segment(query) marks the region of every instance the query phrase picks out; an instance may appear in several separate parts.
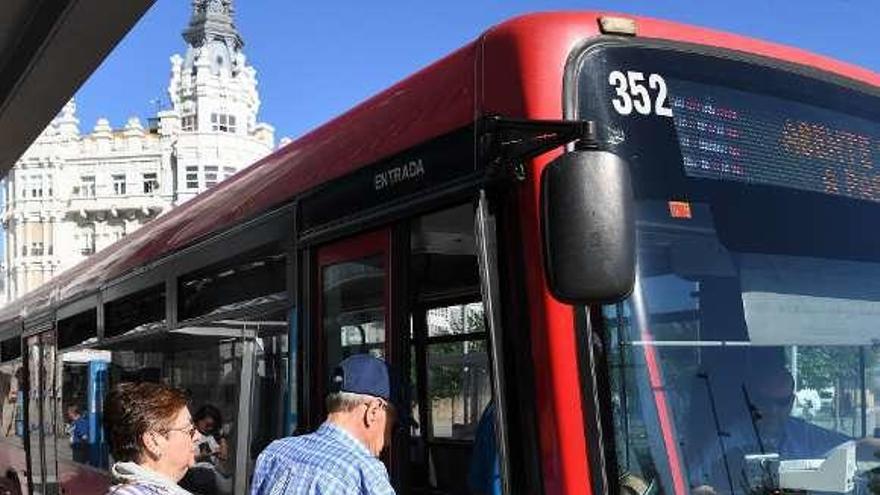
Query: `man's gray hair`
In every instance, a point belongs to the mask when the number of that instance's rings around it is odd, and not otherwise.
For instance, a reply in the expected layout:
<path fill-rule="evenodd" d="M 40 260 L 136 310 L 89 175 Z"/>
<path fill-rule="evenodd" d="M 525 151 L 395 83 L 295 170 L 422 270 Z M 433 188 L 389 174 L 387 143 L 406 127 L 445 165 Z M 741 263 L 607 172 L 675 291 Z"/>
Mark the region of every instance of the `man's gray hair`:
<path fill-rule="evenodd" d="M 346 392 L 335 392 L 327 395 L 326 400 L 326 404 L 328 413 L 344 412 L 348 412 L 363 404 L 375 399 L 374 397 L 368 395 Z"/>

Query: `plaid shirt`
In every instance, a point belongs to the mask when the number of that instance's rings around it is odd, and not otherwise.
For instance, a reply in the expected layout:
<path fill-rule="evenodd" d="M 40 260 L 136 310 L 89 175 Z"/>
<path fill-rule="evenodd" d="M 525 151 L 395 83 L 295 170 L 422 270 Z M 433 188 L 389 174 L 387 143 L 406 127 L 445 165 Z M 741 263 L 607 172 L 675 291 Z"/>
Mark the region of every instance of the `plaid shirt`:
<path fill-rule="evenodd" d="M 384 464 L 372 455 L 362 443 L 335 425 L 325 422 L 314 433 L 296 437 L 290 437 L 274 441 L 259 456 L 252 481 L 251 495 L 348 495 L 352 494 L 373 495 L 395 495 Z"/>

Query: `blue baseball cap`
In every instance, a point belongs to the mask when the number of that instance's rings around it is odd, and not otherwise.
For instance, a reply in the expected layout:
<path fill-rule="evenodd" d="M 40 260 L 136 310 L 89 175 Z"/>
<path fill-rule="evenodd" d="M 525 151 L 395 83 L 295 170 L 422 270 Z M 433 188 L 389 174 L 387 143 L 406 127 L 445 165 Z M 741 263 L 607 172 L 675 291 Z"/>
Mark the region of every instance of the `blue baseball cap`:
<path fill-rule="evenodd" d="M 367 395 L 380 398 L 392 403 L 392 395 L 390 375 L 388 365 L 382 360 L 367 354 L 357 354 L 344 359 L 334 370 L 331 378 L 329 390 L 333 392 L 346 392 Z"/>
<path fill-rule="evenodd" d="M 401 389 L 400 384 L 386 362 L 369 354 L 357 354 L 344 359 L 334 370 L 331 376 L 329 390 L 331 392 L 346 392 L 372 396 L 383 399 L 393 405 L 397 412 L 399 425 L 417 427 L 418 423 L 410 416 L 408 401 Z"/>

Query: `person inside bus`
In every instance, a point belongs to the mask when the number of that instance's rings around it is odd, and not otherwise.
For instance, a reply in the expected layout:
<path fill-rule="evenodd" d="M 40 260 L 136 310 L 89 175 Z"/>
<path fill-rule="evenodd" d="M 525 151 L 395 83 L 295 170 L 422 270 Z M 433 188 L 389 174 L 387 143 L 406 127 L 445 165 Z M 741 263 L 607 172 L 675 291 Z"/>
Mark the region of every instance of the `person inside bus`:
<path fill-rule="evenodd" d="M 313 433 L 274 441 L 258 456 L 251 487 L 251 495 L 303 495 L 336 494 L 390 495 L 395 493 L 384 465 L 379 457 L 390 440 L 396 418 L 396 404 L 401 407 L 399 390 L 393 390 L 389 369 L 385 362 L 368 354 L 357 354 L 344 359 L 335 369 L 330 378 L 330 391 L 326 398 L 328 414 L 325 422 Z"/>
<path fill-rule="evenodd" d="M 198 409 L 193 417 L 194 425 L 198 431 L 195 442 L 196 446 L 196 462 L 180 482 L 181 486 L 194 493 L 203 494 L 220 494 L 231 493 L 232 487 L 232 481 L 231 472 L 228 465 L 228 446 L 225 438 L 221 436 L 222 414 L 218 408 L 210 404 L 205 404 Z"/>
<path fill-rule="evenodd" d="M 473 495 L 501 495 L 501 479 L 495 432 L 495 408 L 494 401 L 490 401 L 485 408 L 478 423 L 475 435 L 474 444 L 469 465 L 468 480 L 468 486 Z"/>
<path fill-rule="evenodd" d="M 182 390 L 161 383 L 122 383 L 114 387 L 105 399 L 103 423 L 111 453 L 115 461 L 111 469 L 114 484 L 106 495 L 192 495 L 177 484 L 194 463 L 194 439 L 197 432 L 190 415 L 186 393 Z"/>
<path fill-rule="evenodd" d="M 690 460 L 690 472 L 691 486 L 696 487 L 694 493 L 730 492 L 732 482 L 734 492 L 741 492 L 744 476 L 749 477 L 743 456 L 749 454 L 776 453 L 783 459 L 806 459 L 821 458 L 833 448 L 851 439 L 846 435 L 814 425 L 800 418 L 791 416 L 794 399 L 794 381 L 789 371 L 782 366 L 774 366 L 768 369 L 753 368 L 747 377 L 740 397 L 749 413 L 741 416 L 738 421 L 726 428 L 723 440 L 725 452 L 721 452 L 718 442 L 707 442 L 702 452 Z M 876 447 L 876 442 L 861 442 L 860 449 Z"/>
<path fill-rule="evenodd" d="M 205 404 L 197 410 L 193 418 L 196 427 L 200 434 L 200 437 L 197 443 L 197 448 L 196 462 L 210 462 L 215 465 L 220 461 L 225 461 L 228 456 L 228 449 L 225 438 L 221 435 L 222 415 L 218 408 L 210 404 Z"/>
<path fill-rule="evenodd" d="M 71 448 L 73 460 L 79 463 L 89 463 L 89 433 L 88 420 L 87 416 L 83 415 L 79 406 L 71 403 L 65 410 L 65 415 L 68 422 L 67 427 L 67 431 Z"/>

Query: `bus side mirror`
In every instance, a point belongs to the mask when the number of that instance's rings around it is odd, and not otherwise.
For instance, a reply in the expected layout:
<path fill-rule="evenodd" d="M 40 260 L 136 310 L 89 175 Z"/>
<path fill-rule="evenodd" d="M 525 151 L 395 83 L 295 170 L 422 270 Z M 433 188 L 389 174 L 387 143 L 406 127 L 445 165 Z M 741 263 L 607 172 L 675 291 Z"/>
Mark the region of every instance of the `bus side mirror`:
<path fill-rule="evenodd" d="M 542 173 L 541 198 L 545 268 L 550 290 L 557 299 L 572 304 L 582 304 L 615 302 L 629 295 L 633 287 L 635 268 L 635 226 L 629 168 L 625 161 L 613 153 L 594 150 L 575 150 L 564 154 L 549 164 Z"/>

